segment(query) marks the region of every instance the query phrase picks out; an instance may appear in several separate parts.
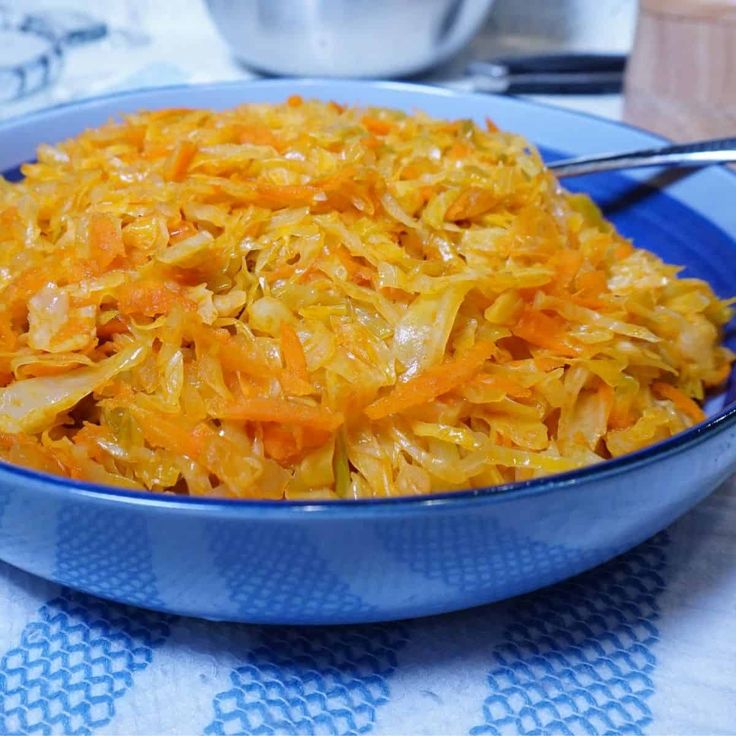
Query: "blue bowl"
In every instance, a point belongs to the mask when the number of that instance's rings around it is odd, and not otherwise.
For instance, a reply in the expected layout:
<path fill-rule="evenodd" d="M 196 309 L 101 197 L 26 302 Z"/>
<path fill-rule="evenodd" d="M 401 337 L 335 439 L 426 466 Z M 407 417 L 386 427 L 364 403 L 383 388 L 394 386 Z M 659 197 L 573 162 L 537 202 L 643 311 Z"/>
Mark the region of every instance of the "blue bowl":
<path fill-rule="evenodd" d="M 207 500 L 129 492 L 62 479 L 0 463 L 0 559 L 43 577 L 95 595 L 148 608 L 211 619 L 284 624 L 366 622 L 433 614 L 487 603 L 539 588 L 580 572 L 625 551 L 671 523 L 736 470 L 736 408 L 732 390 L 709 402 L 709 420 L 671 439 L 634 454 L 571 473 L 501 487 L 425 497 L 324 503 Z M 223 108 L 249 101 L 281 101 L 289 94 L 422 110 L 441 117 L 493 118 L 501 127 L 525 133 L 549 156 L 621 150 L 650 145 L 658 140 L 643 132 L 590 117 L 507 98 L 462 94 L 404 84 L 282 80 L 148 90 L 88 100 L 0 124 L 0 171 L 15 173 L 20 162 L 32 159 L 37 143 L 58 141 L 125 111 L 176 106 Z M 589 191 L 624 233 L 671 262 L 685 265 L 687 274 L 707 279 L 722 297 L 736 293 L 736 246 L 729 234 L 736 232 L 736 178 L 724 170 L 714 168 L 679 175 L 643 174 L 598 176 L 573 181 L 575 188 Z"/>

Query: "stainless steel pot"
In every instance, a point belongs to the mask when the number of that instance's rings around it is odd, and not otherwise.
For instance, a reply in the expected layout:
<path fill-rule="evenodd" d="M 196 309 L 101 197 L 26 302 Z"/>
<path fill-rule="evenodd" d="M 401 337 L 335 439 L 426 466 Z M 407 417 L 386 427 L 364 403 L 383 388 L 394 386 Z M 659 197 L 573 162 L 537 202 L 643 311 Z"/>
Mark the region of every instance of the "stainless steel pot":
<path fill-rule="evenodd" d="M 403 76 L 421 71 L 444 61 L 466 44 L 482 24 L 494 0 L 206 0 L 214 22 L 238 59 L 257 70 L 280 75 L 352 77 L 384 77 Z"/>

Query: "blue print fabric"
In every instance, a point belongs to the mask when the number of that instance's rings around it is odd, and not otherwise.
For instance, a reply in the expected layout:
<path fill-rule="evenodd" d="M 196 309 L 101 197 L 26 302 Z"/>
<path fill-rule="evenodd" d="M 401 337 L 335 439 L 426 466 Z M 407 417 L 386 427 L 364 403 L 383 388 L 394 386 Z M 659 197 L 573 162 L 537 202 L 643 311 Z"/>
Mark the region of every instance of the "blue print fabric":
<path fill-rule="evenodd" d="M 546 732 L 617 733 L 640 734 L 653 721 L 648 701 L 654 693 L 653 678 L 657 661 L 659 598 L 665 589 L 664 574 L 668 536 L 661 534 L 635 550 L 603 567 L 553 588 L 544 595 L 526 596 L 514 604 L 512 618 L 501 643 L 494 649 L 493 666 L 488 676 L 489 695 L 483 703 L 483 725 L 472 729 L 472 735 L 500 734 L 509 728 L 522 735 Z"/>
<path fill-rule="evenodd" d="M 460 734 L 471 736 L 506 734 L 652 734 L 735 733 L 736 661 L 736 485 L 733 481 L 672 527 L 619 558 L 567 582 L 510 601 L 464 612 L 406 622 L 343 627 L 268 627 L 209 623 L 149 612 L 96 599 L 41 581 L 0 563 L 0 736 L 19 734 L 196 734 L 222 736 L 229 734 Z M 136 540 L 146 532 L 123 518 L 118 530 L 99 530 L 99 520 L 92 516 L 85 523 L 92 538 L 112 532 L 130 539 L 130 554 L 121 562 L 127 579 L 148 599 L 157 595 L 151 561 L 141 554 Z M 97 573 L 93 559 L 80 559 L 71 542 L 55 570 L 89 585 Z M 415 562 L 431 580 L 439 576 L 463 585 L 464 573 L 429 560 Z M 314 595 L 330 595 L 332 580 L 315 580 Z M 415 540 L 396 540 L 396 553 L 410 555 Z M 249 590 L 250 581 L 232 581 L 232 591 Z M 447 534 L 437 529 L 438 552 Z M 57 534 L 64 535 L 64 517 Z"/>

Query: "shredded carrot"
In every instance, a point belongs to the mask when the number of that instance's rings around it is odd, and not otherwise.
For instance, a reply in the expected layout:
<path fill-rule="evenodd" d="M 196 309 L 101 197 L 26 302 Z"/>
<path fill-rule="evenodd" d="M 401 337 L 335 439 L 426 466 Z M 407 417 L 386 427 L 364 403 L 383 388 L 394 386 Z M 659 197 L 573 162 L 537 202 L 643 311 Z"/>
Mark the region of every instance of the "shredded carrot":
<path fill-rule="evenodd" d="M 185 309 L 193 310 L 193 304 L 185 297 L 176 283 L 167 281 L 168 282 L 141 282 L 123 285 L 120 289 L 118 297 L 118 308 L 121 313 L 126 315 L 139 314 L 151 317 L 167 313 L 175 306 L 179 306 Z"/>
<path fill-rule="evenodd" d="M 19 212 L 17 206 L 11 206 L 0 211 L 0 224 L 4 229 L 12 227 L 20 221 Z"/>
<path fill-rule="evenodd" d="M 402 180 L 408 180 L 417 178 L 424 173 L 423 167 L 416 164 L 407 164 L 401 171 L 400 176 Z"/>
<path fill-rule="evenodd" d="M 111 440 L 111 435 L 106 429 L 97 425 L 90 423 L 85 423 L 73 438 L 73 444 L 84 447 L 86 452 L 90 458 L 99 462 L 104 461 L 105 454 L 99 443 Z"/>
<path fill-rule="evenodd" d="M 174 418 L 168 418 L 156 412 L 145 410 L 135 405 L 130 405 L 128 409 L 138 421 L 148 443 L 155 447 L 161 448 L 196 459 L 202 453 L 204 446 L 202 435 L 196 435 L 182 426 L 181 422 Z"/>
<path fill-rule="evenodd" d="M 257 185 L 257 193 L 253 201 L 261 206 L 273 208 L 289 206 L 297 206 L 312 203 L 322 190 L 314 186 L 306 185 L 278 185 L 264 182 Z"/>
<path fill-rule="evenodd" d="M 285 399 L 269 398 L 249 398 L 243 399 L 219 412 L 219 418 L 241 421 L 264 422 L 274 422 L 287 425 L 294 424 L 318 430 L 331 432 L 337 429 L 344 421 L 342 414 L 321 407 L 293 402 Z"/>
<path fill-rule="evenodd" d="M 403 384 L 399 384 L 387 395 L 378 399 L 364 409 L 365 413 L 373 421 L 428 402 L 464 384 L 480 371 L 483 365 L 495 351 L 495 345 L 481 342 L 477 344 L 466 353 L 443 364 L 431 368 Z"/>
<path fill-rule="evenodd" d="M 472 150 L 467 144 L 456 141 L 452 145 L 447 152 L 448 155 L 455 158 L 461 158 L 467 155 Z"/>
<path fill-rule="evenodd" d="M 179 219 L 168 226 L 169 238 L 171 244 L 175 244 L 197 233 L 197 229 L 195 225 L 188 221 Z"/>
<path fill-rule="evenodd" d="M 148 113 L 150 119 L 157 121 L 168 120 L 180 118 L 186 114 L 194 112 L 191 108 L 181 107 L 172 107 L 158 110 L 154 110 Z"/>
<path fill-rule="evenodd" d="M 511 329 L 513 334 L 533 345 L 553 350 L 562 356 L 573 357 L 579 354 L 565 340 L 566 333 L 564 320 L 558 317 L 554 317 L 527 307 L 515 325 Z"/>
<path fill-rule="evenodd" d="M 274 134 L 274 132 L 265 125 L 240 126 L 238 133 L 238 139 L 240 143 L 248 143 L 258 145 L 270 146 L 280 152 L 284 150 L 285 146 L 284 141 Z"/>
<path fill-rule="evenodd" d="M 68 371 L 68 366 L 49 364 L 42 362 L 37 363 L 32 363 L 24 365 L 19 371 L 19 374 L 24 378 L 42 376 L 56 376 L 64 374 Z"/>
<path fill-rule="evenodd" d="M 308 380 L 307 366 L 306 359 L 301 342 L 293 327 L 286 322 L 282 322 L 281 327 L 280 338 L 281 348 L 286 367 L 298 377 L 304 380 Z"/>
<path fill-rule="evenodd" d="M 624 241 L 618 244 L 614 252 L 617 260 L 622 260 L 630 256 L 634 251 L 634 247 L 628 241 Z"/>
<path fill-rule="evenodd" d="M 240 338 L 226 334 L 224 335 L 209 335 L 203 336 L 203 346 L 209 350 L 216 350 L 217 357 L 225 371 L 242 372 L 249 376 L 260 378 L 271 373 L 268 363 L 252 346 L 244 343 Z"/>
<path fill-rule="evenodd" d="M 15 278 L 5 289 L 2 295 L 4 304 L 10 320 L 17 317 L 23 317 L 27 312 L 26 302 L 48 281 L 49 274 L 40 269 L 33 268 L 18 274 Z"/>
<path fill-rule="evenodd" d="M 146 126 L 133 124 L 129 126 L 124 135 L 125 139 L 136 149 L 140 151 L 144 146 L 146 131 Z"/>
<path fill-rule="evenodd" d="M 89 239 L 92 261 L 96 269 L 100 272 L 104 272 L 117 258 L 126 255 L 119 222 L 108 215 L 94 213 L 91 217 L 89 225 Z"/>
<path fill-rule="evenodd" d="M 452 221 L 469 219 L 485 213 L 491 209 L 498 201 L 497 195 L 490 190 L 478 187 L 470 187 L 462 191 L 446 211 L 445 220 Z"/>
<path fill-rule="evenodd" d="M 270 457 L 282 463 L 292 463 L 298 461 L 307 451 L 321 446 L 328 442 L 333 433 L 329 432 L 311 429 L 307 431 L 301 426 L 288 427 L 280 424 L 266 423 L 263 427 L 263 439 L 265 452 Z"/>
<path fill-rule="evenodd" d="M 652 385 L 652 390 L 661 397 L 669 400 L 674 404 L 676 408 L 684 413 L 696 423 L 703 421 L 706 415 L 700 406 L 683 392 L 672 384 L 661 381 L 655 381 Z"/>
<path fill-rule="evenodd" d="M 0 342 L 1 350 L 10 352 L 14 351 L 17 344 L 17 337 L 8 314 L 4 311 L 0 311 Z"/>
<path fill-rule="evenodd" d="M 625 404 L 621 403 L 615 402 L 609 415 L 608 424 L 609 427 L 614 430 L 619 429 L 624 429 L 631 426 L 634 421 L 631 410 L 631 408 L 628 403 Z"/>
<path fill-rule="evenodd" d="M 263 438 L 264 448 L 266 455 L 280 462 L 291 462 L 299 456 L 301 452 L 301 445 L 293 429 L 277 424 L 265 424 L 263 428 Z"/>
<path fill-rule="evenodd" d="M 575 277 L 583 262 L 584 258 L 580 251 L 570 250 L 560 250 L 551 257 L 550 264 L 556 271 L 555 286 L 564 288 L 568 287 Z"/>
<path fill-rule="evenodd" d="M 577 280 L 577 284 L 579 288 L 578 294 L 582 296 L 598 296 L 607 289 L 607 277 L 604 271 L 600 270 L 593 270 L 579 276 Z"/>
<path fill-rule="evenodd" d="M 430 201 L 437 191 L 436 187 L 432 185 L 427 185 L 419 188 L 419 193 L 422 199 L 425 203 Z"/>
<path fill-rule="evenodd" d="M 314 393 L 314 388 L 308 380 L 296 374 L 287 367 L 279 372 L 270 367 L 264 356 L 260 355 L 252 346 L 246 344 L 236 337 L 231 336 L 226 333 L 222 335 L 200 335 L 202 345 L 210 352 L 216 354 L 224 372 L 242 374 L 261 383 L 275 372 L 284 390 L 287 394 L 294 396 L 306 396 Z"/>
<path fill-rule="evenodd" d="M 533 357 L 533 361 L 537 369 L 543 373 L 546 373 L 567 365 L 570 361 L 564 357 L 558 356 L 553 356 L 538 354 Z"/>
<path fill-rule="evenodd" d="M 713 375 L 704 378 L 704 384 L 709 387 L 713 387 L 722 385 L 728 379 L 731 374 L 731 366 L 728 364 L 724 364 L 713 373 Z"/>
<path fill-rule="evenodd" d="M 356 259 L 352 257 L 344 247 L 341 247 L 336 250 L 336 255 L 340 261 L 345 267 L 351 280 L 360 283 L 370 283 L 373 276 L 373 270 L 369 267 L 362 264 Z"/>
<path fill-rule="evenodd" d="M 297 270 L 299 266 L 298 263 L 285 263 L 270 271 L 264 278 L 270 283 L 272 283 L 279 280 L 291 277 Z"/>
<path fill-rule="evenodd" d="M 362 122 L 366 129 L 376 136 L 384 136 L 391 132 L 393 125 L 388 121 L 377 118 L 373 116 L 367 115 L 362 118 Z"/>
<path fill-rule="evenodd" d="M 169 161 L 164 171 L 165 178 L 171 181 L 180 181 L 184 178 L 193 159 L 197 152 L 197 146 L 191 141 L 187 140 L 183 140 L 175 148 Z"/>

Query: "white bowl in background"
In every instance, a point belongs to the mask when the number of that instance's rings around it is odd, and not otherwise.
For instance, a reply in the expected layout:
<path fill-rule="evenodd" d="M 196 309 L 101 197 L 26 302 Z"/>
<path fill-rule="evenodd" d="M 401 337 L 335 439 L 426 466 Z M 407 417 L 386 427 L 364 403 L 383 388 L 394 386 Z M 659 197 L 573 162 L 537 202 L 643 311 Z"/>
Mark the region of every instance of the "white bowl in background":
<path fill-rule="evenodd" d="M 237 58 L 247 65 L 261 71 L 279 75 L 334 77 L 390 77 L 414 74 L 443 62 L 463 47 L 481 27 L 494 0 L 206 0 L 215 24 Z"/>

